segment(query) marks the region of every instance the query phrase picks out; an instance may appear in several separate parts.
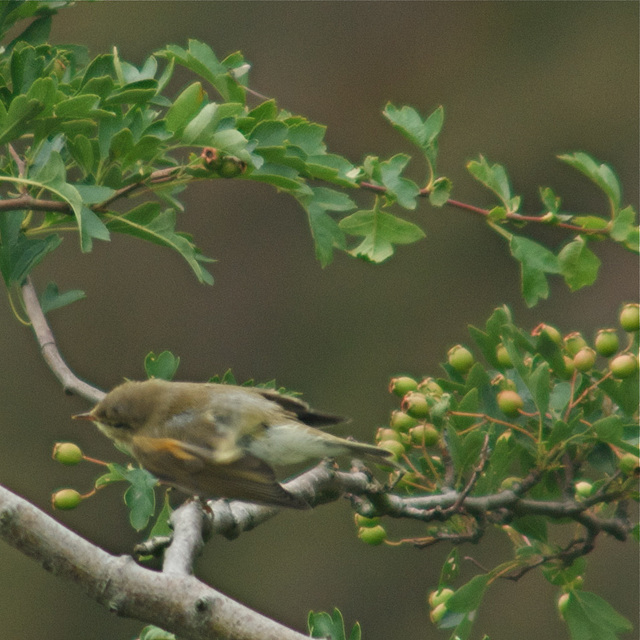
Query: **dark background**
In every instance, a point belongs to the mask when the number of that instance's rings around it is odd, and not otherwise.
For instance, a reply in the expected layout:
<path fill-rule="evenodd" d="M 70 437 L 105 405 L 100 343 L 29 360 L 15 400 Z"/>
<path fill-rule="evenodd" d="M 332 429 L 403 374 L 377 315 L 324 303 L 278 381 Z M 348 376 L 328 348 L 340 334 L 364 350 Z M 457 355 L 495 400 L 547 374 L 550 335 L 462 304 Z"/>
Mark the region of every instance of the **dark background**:
<path fill-rule="evenodd" d="M 73 235 L 33 277 L 40 291 L 51 278 L 62 288 L 84 288 L 89 299 L 52 314 L 51 321 L 64 356 L 77 374 L 106 389 L 126 378 L 142 378 L 145 353 L 169 349 L 182 357 L 179 378 L 199 381 L 232 367 L 238 379 L 271 380 L 298 390 L 317 408 L 354 417 L 343 431 L 369 441 L 395 404 L 386 391 L 389 375 L 436 373 L 449 345 L 468 341 L 467 324 L 482 325 L 496 305 L 509 303 L 520 325 L 529 329 L 542 320 L 592 337 L 597 327 L 615 325 L 619 303 L 638 297 L 637 258 L 614 246 L 595 246 L 604 264 L 597 285 L 571 295 L 561 282 L 553 282 L 550 300 L 529 311 L 520 300 L 518 270 L 503 241 L 470 214 L 422 205 L 409 217 L 427 230 L 427 240 L 401 249 L 388 263 L 375 267 L 341 255 L 324 271 L 315 260 L 305 215 L 293 200 L 264 185 L 233 180 L 190 186 L 179 228 L 192 232 L 206 254 L 216 258 L 214 287 L 200 286 L 178 255 L 122 236 L 96 245 L 93 254 L 81 255 Z M 280 106 L 327 125 L 329 149 L 358 162 L 367 154 L 415 153 L 379 114 L 386 102 L 412 105 L 425 114 L 442 103 L 446 116 L 440 155 L 440 169 L 454 181 L 454 198 L 482 206 L 493 204 L 492 197 L 467 175 L 464 164 L 481 153 L 505 165 L 527 213 L 539 213 L 538 185 L 553 186 L 570 211 L 605 213 L 605 197 L 576 172 L 555 159 L 555 154 L 581 150 L 614 167 L 624 185 L 624 203 L 638 205 L 638 4 L 630 2 L 113 2 L 80 4 L 55 17 L 52 41 L 85 43 L 94 55 L 118 46 L 121 58 L 140 64 L 148 54 L 170 42 L 185 46 L 189 37 L 206 40 L 221 58 L 239 49 L 252 64 L 251 87 L 278 100 Z M 359 619 L 366 639 L 447 637 L 430 626 L 424 597 L 436 583 L 447 548 L 367 547 L 357 540 L 348 504 L 336 503 L 308 513 L 286 513 L 233 542 L 214 538 L 198 563 L 197 574 L 217 588 L 264 613 L 304 631 L 307 611 L 341 609 L 349 626 Z M 86 465 L 67 470 L 49 459 L 55 440 L 72 439 L 95 457 L 124 460 L 103 437 L 68 418 L 87 405 L 66 397 L 40 357 L 29 330 L 15 322 L 5 297 L 1 302 L 0 356 L 5 374 L 0 390 L 4 444 L 0 453 L 0 482 L 47 510 L 52 489 L 69 485 L 88 491 L 96 470 Z M 133 638 L 141 625 L 111 616 L 72 585 L 55 578 L 5 545 L 0 545 L 0 635 L 7 638 Z M 486 632 L 495 640 L 568 637 L 555 611 L 556 590 L 533 572 L 516 585 L 501 582 L 490 589 L 478 620 L 475 638 Z M 589 560 L 585 588 L 598 592 L 635 623 L 638 603 L 638 547 L 603 538 Z M 56 517 L 112 553 L 129 553 L 138 536 L 132 532 L 117 488 Z M 497 532 L 460 552 L 488 566 L 508 558 L 503 535 Z M 410 171 L 419 181 L 424 168 L 418 159 Z M 552 246 L 566 239 L 555 233 L 545 236 Z M 419 532 L 390 526 L 392 536 Z M 174 84 L 176 92 L 189 80 L 184 74 Z M 465 563 L 466 578 L 478 570 Z"/>

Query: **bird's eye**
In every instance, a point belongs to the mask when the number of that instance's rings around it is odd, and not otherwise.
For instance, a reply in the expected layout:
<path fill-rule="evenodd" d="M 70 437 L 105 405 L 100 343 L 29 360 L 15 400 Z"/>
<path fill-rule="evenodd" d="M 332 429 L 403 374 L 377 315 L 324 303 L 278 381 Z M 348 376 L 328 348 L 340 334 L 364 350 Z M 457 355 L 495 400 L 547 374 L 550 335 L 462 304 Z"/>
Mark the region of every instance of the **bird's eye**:
<path fill-rule="evenodd" d="M 123 422 L 119 421 L 121 422 L 116 422 L 111 425 L 113 428 L 120 429 L 129 429 L 130 427 L 131 426 L 127 423 Z"/>

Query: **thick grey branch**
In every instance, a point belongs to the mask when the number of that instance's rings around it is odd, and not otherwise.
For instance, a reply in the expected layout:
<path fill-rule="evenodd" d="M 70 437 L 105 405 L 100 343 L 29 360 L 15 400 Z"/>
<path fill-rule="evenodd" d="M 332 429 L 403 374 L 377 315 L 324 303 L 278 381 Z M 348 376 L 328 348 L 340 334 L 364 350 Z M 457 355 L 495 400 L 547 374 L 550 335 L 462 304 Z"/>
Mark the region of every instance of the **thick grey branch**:
<path fill-rule="evenodd" d="M 187 640 L 303 640 L 307 637 L 264 617 L 218 592 L 191 576 L 160 573 L 139 566 L 128 556 L 113 556 L 80 537 L 26 501 L 0 486 L 0 536 L 9 544 L 40 563 L 53 574 L 73 581 L 80 585 L 90 597 L 119 615 L 154 624 L 174 633 Z"/>

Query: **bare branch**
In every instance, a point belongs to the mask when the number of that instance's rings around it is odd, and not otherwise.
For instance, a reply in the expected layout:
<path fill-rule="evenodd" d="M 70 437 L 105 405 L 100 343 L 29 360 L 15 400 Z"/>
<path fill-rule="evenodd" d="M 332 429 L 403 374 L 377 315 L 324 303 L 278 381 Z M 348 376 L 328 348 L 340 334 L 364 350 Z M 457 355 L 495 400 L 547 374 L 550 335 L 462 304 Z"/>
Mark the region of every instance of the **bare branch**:
<path fill-rule="evenodd" d="M 41 353 L 47 364 L 58 380 L 62 383 L 65 393 L 78 395 L 94 403 L 98 402 L 105 396 L 103 392 L 81 380 L 75 375 L 64 361 L 57 347 L 54 336 L 44 315 L 31 279 L 27 277 L 22 287 L 22 295 L 26 312 L 28 316 L 40 347 Z"/>
<path fill-rule="evenodd" d="M 191 576 L 160 573 L 139 566 L 128 556 L 115 557 L 77 535 L 31 504 L 0 486 L 0 535 L 7 543 L 40 563 L 49 572 L 79 584 L 89 596 L 118 615 L 154 624 L 174 633 L 187 640 L 305 640 L 306 636 L 283 626 L 234 601 Z"/>

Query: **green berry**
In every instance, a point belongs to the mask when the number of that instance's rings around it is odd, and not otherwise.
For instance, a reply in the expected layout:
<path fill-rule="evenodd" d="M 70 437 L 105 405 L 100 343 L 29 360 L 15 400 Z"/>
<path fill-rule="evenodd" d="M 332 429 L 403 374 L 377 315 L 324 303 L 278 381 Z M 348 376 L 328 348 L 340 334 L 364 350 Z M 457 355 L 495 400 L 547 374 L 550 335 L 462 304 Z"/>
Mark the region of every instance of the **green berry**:
<path fill-rule="evenodd" d="M 417 445 L 432 446 L 438 443 L 440 439 L 440 434 L 434 425 L 426 423 L 416 426 L 410 429 L 409 433 L 411 440 L 411 442 Z"/>
<path fill-rule="evenodd" d="M 404 396 L 402 404 L 402 408 L 410 417 L 418 419 L 426 418 L 429 414 L 430 406 L 425 396 L 418 392 L 411 392 Z"/>
<path fill-rule="evenodd" d="M 394 440 L 398 442 L 402 442 L 402 438 L 401 434 L 393 429 L 385 428 L 379 428 L 377 431 L 375 436 L 376 442 L 381 442 L 387 440 Z"/>
<path fill-rule="evenodd" d="M 417 424 L 417 420 L 406 413 L 398 410 L 392 412 L 390 421 L 390 425 L 393 429 L 404 432 L 409 430 L 409 429 Z"/>
<path fill-rule="evenodd" d="M 52 457 L 62 464 L 69 466 L 75 465 L 82 461 L 83 457 L 82 451 L 76 444 L 69 442 L 59 442 L 54 445 Z"/>
<path fill-rule="evenodd" d="M 448 362 L 458 373 L 463 374 L 467 373 L 470 370 L 474 363 L 474 358 L 471 352 L 461 345 L 456 345 L 449 350 L 447 355 L 448 357 Z"/>
<path fill-rule="evenodd" d="M 571 356 L 575 356 L 579 351 L 587 346 L 586 340 L 583 337 L 580 332 L 573 332 L 564 337 L 564 342 L 567 353 Z"/>
<path fill-rule="evenodd" d="M 519 415 L 520 411 L 524 407 L 524 402 L 521 396 L 516 391 L 510 390 L 503 390 L 498 393 L 497 398 L 498 408 L 506 415 L 510 417 L 515 417 Z"/>
<path fill-rule="evenodd" d="M 405 451 L 405 447 L 400 442 L 393 440 L 384 440 L 378 444 L 379 447 L 386 450 L 391 452 L 393 455 L 393 459 L 397 461 L 403 456 Z"/>
<path fill-rule="evenodd" d="M 619 348 L 619 340 L 615 329 L 600 329 L 597 333 L 595 340 L 595 349 L 597 353 L 605 357 L 609 357 L 617 352 Z"/>
<path fill-rule="evenodd" d="M 516 477 L 511 476 L 506 478 L 501 482 L 500 486 L 500 490 L 511 490 L 515 488 L 522 482 L 522 478 Z"/>
<path fill-rule="evenodd" d="M 431 377 L 427 377 L 420 382 L 418 386 L 418 390 L 422 393 L 427 396 L 431 396 L 437 398 L 441 397 L 443 393 L 442 387 Z"/>
<path fill-rule="evenodd" d="M 224 178 L 235 178 L 245 172 L 246 168 L 246 163 L 238 158 L 231 156 L 226 156 L 221 159 L 218 169 L 217 170 L 219 175 Z"/>
<path fill-rule="evenodd" d="M 406 376 L 399 376 L 391 379 L 389 386 L 389 392 L 401 397 L 405 396 L 409 392 L 417 390 L 418 386 L 417 382 L 413 378 Z"/>
<path fill-rule="evenodd" d="M 496 350 L 496 358 L 500 366 L 504 368 L 512 368 L 513 364 L 510 356 L 507 350 L 504 345 L 500 344 Z"/>
<path fill-rule="evenodd" d="M 357 526 L 365 528 L 377 526 L 380 522 L 380 518 L 376 517 L 370 518 L 357 513 L 354 515 L 354 519 Z"/>
<path fill-rule="evenodd" d="M 73 489 L 62 489 L 52 495 L 52 505 L 54 509 L 63 510 L 70 510 L 76 508 L 82 500 L 81 494 L 77 491 Z"/>
<path fill-rule="evenodd" d="M 434 624 L 438 624 L 442 619 L 446 615 L 447 611 L 446 603 L 440 603 L 430 611 L 430 619 Z"/>
<path fill-rule="evenodd" d="M 560 614 L 563 619 L 567 610 L 569 602 L 570 597 L 570 593 L 563 593 L 558 599 L 557 603 L 557 607 Z"/>
<path fill-rule="evenodd" d="M 596 352 L 590 347 L 587 346 L 582 348 L 574 355 L 573 360 L 576 369 L 581 372 L 586 372 L 592 369 L 596 360 Z"/>
<path fill-rule="evenodd" d="M 431 591 L 428 597 L 428 602 L 430 607 L 434 608 L 440 604 L 445 603 L 449 600 L 454 593 L 453 589 L 447 588 L 443 588 Z"/>
<path fill-rule="evenodd" d="M 542 323 L 535 328 L 532 332 L 532 335 L 536 336 L 540 336 L 545 335 L 549 339 L 554 342 L 561 347 L 563 346 L 563 339 L 559 331 L 553 326 Z"/>
<path fill-rule="evenodd" d="M 627 353 L 616 356 L 611 362 L 609 366 L 612 373 L 616 378 L 622 379 L 630 377 L 638 371 L 638 360 L 634 355 Z"/>
<path fill-rule="evenodd" d="M 593 490 L 593 486 L 590 482 L 586 481 L 580 481 L 575 483 L 575 493 L 577 497 L 582 498 L 586 498 L 590 496 Z"/>
<path fill-rule="evenodd" d="M 631 303 L 624 305 L 620 313 L 619 320 L 621 327 L 627 332 L 637 332 L 640 328 L 640 306 L 636 303 Z"/>
<path fill-rule="evenodd" d="M 384 528 L 380 524 L 372 527 L 361 527 L 358 532 L 358 537 L 367 544 L 374 546 L 382 544 L 387 539 L 387 534 Z"/>
<path fill-rule="evenodd" d="M 632 475 L 636 476 L 640 475 L 640 458 L 630 453 L 625 454 L 619 459 L 618 464 L 619 469 L 626 475 Z"/>

